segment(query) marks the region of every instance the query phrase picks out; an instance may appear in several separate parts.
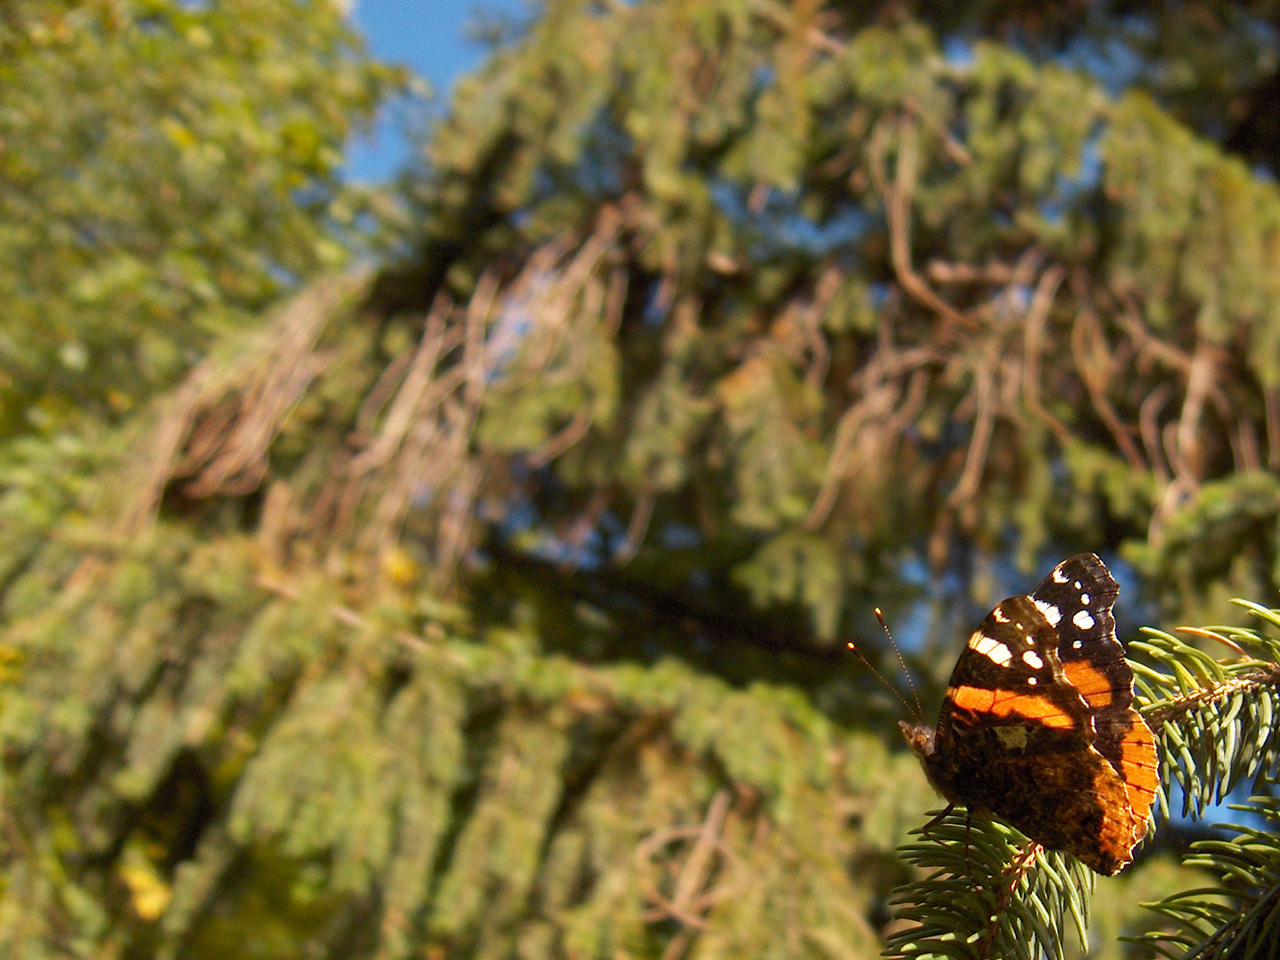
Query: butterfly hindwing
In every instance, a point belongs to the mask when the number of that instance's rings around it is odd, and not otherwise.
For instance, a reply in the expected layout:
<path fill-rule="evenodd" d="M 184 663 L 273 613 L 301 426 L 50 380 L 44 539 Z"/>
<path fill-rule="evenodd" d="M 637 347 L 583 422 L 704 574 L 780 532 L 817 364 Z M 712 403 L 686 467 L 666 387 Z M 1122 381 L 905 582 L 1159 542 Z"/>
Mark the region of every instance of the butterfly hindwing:
<path fill-rule="evenodd" d="M 1059 655 L 1067 680 L 1082 693 L 1093 714 L 1095 733 L 1093 745 L 1125 782 L 1132 811 L 1144 834 L 1158 786 L 1158 760 L 1152 731 L 1133 707 L 1133 675 L 1116 634 L 1113 607 L 1120 587 L 1103 562 L 1095 554 L 1081 554 L 1060 562 L 1039 584 L 1031 596 L 1038 607 L 1058 613 Z"/>

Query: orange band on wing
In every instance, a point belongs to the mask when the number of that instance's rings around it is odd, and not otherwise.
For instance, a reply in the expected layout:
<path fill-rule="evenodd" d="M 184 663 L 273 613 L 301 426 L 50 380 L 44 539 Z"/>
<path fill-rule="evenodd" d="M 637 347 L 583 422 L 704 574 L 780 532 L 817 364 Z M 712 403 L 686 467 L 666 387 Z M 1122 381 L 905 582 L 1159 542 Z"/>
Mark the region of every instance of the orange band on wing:
<path fill-rule="evenodd" d="M 949 691 L 949 696 L 957 708 L 978 713 L 993 714 L 999 717 L 1015 716 L 1038 721 L 1043 726 L 1068 729 L 1076 726 L 1076 721 L 1062 709 L 1046 698 L 1007 691 L 992 690 L 969 686 L 960 686 Z"/>
<path fill-rule="evenodd" d="M 1064 662 L 1063 667 L 1066 678 L 1086 700 L 1094 710 L 1110 705 L 1113 701 L 1115 691 L 1112 682 L 1108 677 L 1085 660 Z"/>
<path fill-rule="evenodd" d="M 1135 725 L 1121 742 L 1121 775 L 1125 782 L 1131 803 L 1140 817 L 1144 817 L 1154 798 L 1158 787 L 1157 753 L 1151 731 L 1141 719 L 1136 719 Z"/>

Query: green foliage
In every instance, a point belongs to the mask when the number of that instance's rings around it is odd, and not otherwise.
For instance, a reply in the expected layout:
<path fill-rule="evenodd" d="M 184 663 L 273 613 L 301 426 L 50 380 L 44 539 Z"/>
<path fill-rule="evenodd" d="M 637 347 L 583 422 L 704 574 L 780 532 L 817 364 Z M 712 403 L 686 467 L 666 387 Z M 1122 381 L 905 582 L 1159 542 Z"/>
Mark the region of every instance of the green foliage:
<path fill-rule="evenodd" d="M 1274 308 L 1280 288 L 1270 270 L 1280 219 L 1280 199 L 1237 158 L 1226 157 L 1174 121 L 1148 98 L 1135 94 L 1117 103 L 1102 149 L 1110 195 L 1121 199 L 1125 210 L 1115 255 L 1120 288 L 1141 294 L 1154 329 L 1163 330 L 1176 325 L 1175 317 L 1191 311 L 1197 331 L 1211 342 L 1220 342 L 1254 318 Z M 1274 385 L 1280 373 L 1269 325 L 1259 323 L 1250 355 L 1253 368 L 1265 384 Z M 1236 222 L 1242 229 L 1223 233 L 1222 224 Z M 1152 163 L 1154 156 L 1165 158 L 1165 162 Z"/>
<path fill-rule="evenodd" d="M 953 811 L 938 813 L 921 832 L 924 840 L 898 848 L 905 862 L 925 873 L 923 878 L 895 890 L 896 917 L 910 925 L 889 938 L 887 954 L 896 957 L 1007 957 L 1022 960 L 1063 956 L 1067 917 L 1081 943 L 1087 942 L 1090 897 L 1094 890 L 1093 873 L 1069 855 L 1041 850 L 1027 851 L 1025 839 L 1015 830 L 988 818 L 976 818 Z"/>
<path fill-rule="evenodd" d="M 1156 735 L 1167 783 L 1175 779 L 1183 794 L 1183 813 L 1201 814 L 1206 806 L 1222 801 L 1243 782 L 1269 774 L 1280 758 L 1280 743 L 1276 743 L 1274 713 L 1280 678 L 1280 640 L 1254 630 L 1219 627 L 1207 631 L 1220 631 L 1231 646 L 1244 651 L 1238 661 L 1224 664 L 1207 653 L 1165 633 L 1147 629 L 1146 640 L 1134 642 L 1130 647 L 1147 655 L 1163 670 L 1135 664 L 1136 689 Z M 1242 601 L 1236 603 L 1271 627 L 1280 627 L 1280 612 Z M 1162 805 L 1168 808 L 1167 794 Z"/>
<path fill-rule="evenodd" d="M 813 633 L 823 640 L 831 640 L 837 627 L 839 572 L 838 558 L 834 557 L 826 540 L 801 531 L 788 531 L 764 544 L 755 555 L 734 570 L 734 581 L 747 591 L 756 605 L 764 609 L 776 604 L 793 603 L 813 612 Z"/>
<path fill-rule="evenodd" d="M 1232 809 L 1252 814 L 1271 827 L 1267 830 L 1229 824 L 1221 825 L 1238 833 L 1228 839 L 1196 842 L 1184 862 L 1217 876 L 1217 887 L 1186 891 L 1149 905 L 1151 909 L 1175 922 L 1175 931 L 1142 938 L 1163 956 L 1171 958 L 1244 958 L 1273 956 L 1280 933 L 1280 844 L 1274 826 L 1280 819 L 1280 803 L 1272 796 L 1252 797 L 1247 805 L 1232 805 Z"/>
<path fill-rule="evenodd" d="M 940 683 L 975 603 L 1068 544 L 1125 557 L 1169 614 L 1213 607 L 1224 590 L 1266 598 L 1280 582 L 1280 396 L 1275 389 L 1277 184 L 1226 151 L 1221 124 L 1265 73 L 1263 5 L 1228 15 L 1218 3 L 1036 10 L 1006 3 L 862 5 L 550 1 L 459 89 L 406 180 L 402 260 L 300 283 L 358 248 L 361 199 L 334 181 L 335 149 L 395 79 L 362 59 L 332 8 L 320 3 L 19 2 L 0 9 L 0 275 L 8 425 L 0 468 L 0 953 L 26 957 L 714 958 L 783 956 L 859 960 L 892 941 L 899 953 L 1064 950 L 1086 917 L 1086 878 L 1059 856 L 1033 857 L 999 824 L 939 820 L 900 863 L 892 854 L 932 801 L 917 764 L 879 737 L 897 711 L 835 651 L 870 628 L 872 603 L 912 626 L 921 672 Z M 1239 640 L 1258 660 L 1224 667 L 1152 633 L 1144 689 L 1173 776 L 1197 805 L 1271 766 L 1272 641 Z M 1093 905 L 1099 932 L 1140 934 L 1129 901 L 1206 883 L 1153 857 Z M 889 927 L 885 899 L 902 883 L 919 927 Z M 1112 52 L 1129 64 L 1124 91 L 1099 63 Z M 138 403 L 191 367 L 171 395 Z"/>
<path fill-rule="evenodd" d="M 1152 593 L 1162 600 L 1178 596 L 1178 608 L 1188 617 L 1224 616 L 1230 596 L 1263 596 L 1277 572 L 1273 541 L 1280 518 L 1280 485 L 1274 472 L 1259 470 L 1239 473 L 1205 484 L 1194 497 L 1170 512 L 1160 543 L 1135 544 L 1126 552 L 1145 579 L 1153 585 Z"/>
<path fill-rule="evenodd" d="M 324 0 L 278 0 L 192 4 L 166 0 L 13 0 L 0 17 L 0 83 L 6 106 L 0 113 L 0 303 L 0 438 L 35 429 L 51 433 L 87 414 L 117 416 L 179 378 L 219 335 L 251 324 L 256 313 L 288 287 L 345 261 L 373 197 L 338 182 L 342 146 L 353 132 L 368 123 L 381 99 L 401 82 L 397 71 L 368 61 L 335 5 Z"/>
<path fill-rule="evenodd" d="M 526 627 L 495 630 L 406 635 L 390 621 L 358 618 L 334 604 L 332 583 L 292 584 L 288 600 L 257 588 L 253 543 L 233 538 L 198 544 L 164 537 L 172 546 L 99 554 L 104 565 L 62 597 L 47 629 L 5 636 L 22 649 L 24 668 L 2 691 L 5 744 L 14 761 L 5 768 L 6 809 L 20 836 L 43 837 L 51 826 L 30 788 L 47 777 L 57 779 L 63 850 L 43 856 L 24 843 L 9 847 L 5 908 L 41 921 L 2 927 L 4 949 L 28 957 L 57 955 L 56 929 L 134 949 L 153 936 L 161 956 L 216 956 L 225 925 L 253 929 L 271 885 L 291 892 L 275 906 L 278 955 L 291 955 L 306 938 L 337 950 L 373 896 L 384 904 L 371 933 L 381 956 L 411 956 L 424 940 L 476 952 L 511 948 L 527 937 L 555 936 L 598 954 L 617 943 L 648 943 L 654 908 L 679 918 L 739 889 L 745 898 L 720 908 L 708 937 L 774 951 L 793 936 L 812 940 L 811 955 L 856 957 L 872 937 L 860 915 L 867 895 L 854 890 L 841 864 L 871 841 L 886 853 L 897 834 L 831 844 L 850 801 L 878 794 L 863 766 L 843 776 L 837 762 L 846 741 L 804 699 L 766 684 L 737 692 L 670 659 L 646 669 L 625 665 L 592 667 L 538 652 Z M 739 793 L 720 813 L 712 901 L 691 901 L 665 879 L 697 847 L 705 805 L 725 777 Z M 118 886 L 126 921 L 109 935 L 74 906 L 89 891 Z M 204 570 L 240 570 L 241 586 L 224 600 L 207 591 Z M 163 855 L 201 817 L 201 842 L 180 865 Z M 85 850 L 111 851 L 109 876 L 71 864 Z M 180 790 L 171 778 L 194 763 L 207 772 Z M 55 675 L 75 689 L 71 701 L 46 683 Z M 739 924 L 759 909 L 777 922 Z M 68 647 L 59 640 L 70 627 L 78 639 Z M 145 576 L 156 563 L 166 575 Z"/>
<path fill-rule="evenodd" d="M 833 10 L 752 11 L 738 4 L 639 3 L 598 16 L 591 4 L 560 0 L 466 85 L 422 152 L 427 161 L 413 187 L 423 256 L 384 283 L 392 307 L 428 310 L 441 292 L 468 301 L 481 289 L 494 332 L 523 334 L 486 392 L 477 434 L 487 448 L 549 468 L 556 494 L 534 498 L 534 523 L 546 541 L 603 506 L 628 532 L 603 544 L 602 556 L 632 557 L 648 532 L 672 526 L 697 530 L 712 581 L 733 580 L 739 558 L 774 538 L 818 537 L 838 562 L 824 598 L 800 597 L 814 623 L 849 628 L 848 609 L 893 594 L 916 603 L 894 572 L 905 548 L 937 573 L 969 579 L 967 558 L 1014 555 L 1027 571 L 1063 542 L 1132 555 L 1171 615 L 1207 589 L 1216 601 L 1280 585 L 1276 511 L 1233 485 L 1244 476 L 1272 477 L 1280 458 L 1280 396 L 1273 387 L 1277 307 L 1274 259 L 1280 192 L 1198 128 L 1156 96 L 1166 68 L 1208 69 L 1183 28 L 1144 8 L 1145 34 L 1123 18 L 1051 35 L 1071 52 L 1057 58 L 1034 44 L 1013 49 L 985 31 L 1002 16 L 980 4 L 955 17 L 924 10 L 915 18 Z M 1194 586 L 1162 574 L 1199 553 L 1180 548 L 1188 518 L 1223 509 L 1222 501 L 1250 512 L 1253 528 L 1188 530 L 1189 536 L 1218 537 L 1237 564 L 1196 564 Z M 1184 74 L 1223 97 L 1258 75 L 1257 44 L 1226 14 L 1213 63 L 1235 44 L 1240 60 L 1231 77 Z M 1111 96 L 1083 50 L 1116 42 L 1135 56 L 1130 88 Z M 795 596 L 795 591 L 751 585 L 753 595 Z M 495 305 L 481 277 L 511 297 Z M 853 600 L 833 615 L 831 592 Z"/>

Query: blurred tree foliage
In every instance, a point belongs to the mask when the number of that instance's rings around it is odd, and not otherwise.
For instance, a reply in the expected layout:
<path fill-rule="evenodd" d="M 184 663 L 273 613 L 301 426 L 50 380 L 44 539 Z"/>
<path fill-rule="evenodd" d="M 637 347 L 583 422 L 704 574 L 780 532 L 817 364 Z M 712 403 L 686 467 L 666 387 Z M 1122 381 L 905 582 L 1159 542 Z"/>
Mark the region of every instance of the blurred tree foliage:
<path fill-rule="evenodd" d="M 279 292 L 348 259 L 359 220 L 374 198 L 339 182 L 341 151 L 350 134 L 369 123 L 380 100 L 401 82 L 398 70 L 368 60 L 336 5 L 326 0 L 232 0 L 208 4 L 163 0 L 9 0 L 0 7 L 0 326 L 0 436 L 59 429 L 82 414 L 119 414 L 190 369 L 218 335 L 247 324 Z"/>
<path fill-rule="evenodd" d="M 1169 614 L 1225 616 L 1222 593 L 1273 600 L 1280 572 L 1280 191 L 1267 175 L 1265 86 L 1277 68 L 1276 12 L 1267 4 L 826 4 L 813 0 L 654 0 L 632 4 L 550 0 L 459 91 L 406 183 L 411 257 L 312 283 L 249 336 L 222 341 L 175 391 L 121 428 L 10 443 L 0 457 L 0 751 L 0 948 L 22 957 L 872 957 L 880 947 L 886 892 L 907 875 L 890 854 L 934 799 L 884 717 L 897 715 L 838 654 L 837 640 L 869 629 L 869 600 L 923 623 L 918 655 L 932 706 L 973 614 L 1075 548 L 1123 558 Z M 248 218 L 228 234 L 205 212 L 177 231 L 146 217 L 136 227 L 157 254 L 220 263 L 257 298 L 298 261 L 256 245 L 279 225 Z M 195 289 L 145 271 L 113 288 L 95 265 L 103 338 L 145 323 L 179 331 Z M 1156 844 L 1102 903 L 1102 931 L 1137 934 L 1156 924 L 1135 903 L 1191 884 Z M 164 7 L 199 19 L 215 48 L 255 21 L 250 6 Z M 226 198 L 261 198 L 247 161 L 227 159 Z M 231 159 L 242 126 L 219 122 L 201 143 Z M 275 42 L 306 46 L 287 17 L 261 36 Z M 315 222 L 280 235 L 316 254 Z M 158 34 L 144 22 L 121 28 L 147 50 Z M 96 162 L 53 198 L 64 200 L 100 172 Z"/>

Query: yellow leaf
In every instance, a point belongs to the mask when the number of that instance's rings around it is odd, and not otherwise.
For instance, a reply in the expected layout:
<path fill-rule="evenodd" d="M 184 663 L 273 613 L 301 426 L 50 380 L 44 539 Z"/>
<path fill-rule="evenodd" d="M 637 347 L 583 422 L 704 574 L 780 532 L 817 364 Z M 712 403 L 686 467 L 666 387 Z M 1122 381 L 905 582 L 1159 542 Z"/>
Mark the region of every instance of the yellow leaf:
<path fill-rule="evenodd" d="M 164 912 L 172 897 L 172 889 L 159 873 L 152 862 L 138 844 L 130 842 L 123 850 L 117 873 L 130 892 L 132 905 L 137 915 L 145 921 L 156 921 Z"/>
<path fill-rule="evenodd" d="M 409 552 L 401 547 L 397 546 L 384 554 L 381 564 L 383 574 L 397 587 L 406 588 L 416 584 L 422 575 L 421 565 Z"/>

